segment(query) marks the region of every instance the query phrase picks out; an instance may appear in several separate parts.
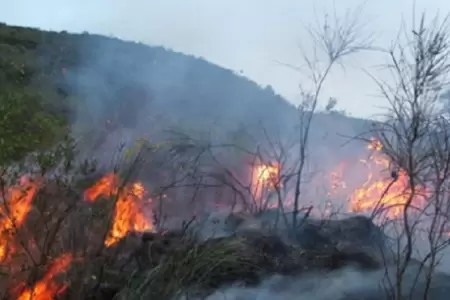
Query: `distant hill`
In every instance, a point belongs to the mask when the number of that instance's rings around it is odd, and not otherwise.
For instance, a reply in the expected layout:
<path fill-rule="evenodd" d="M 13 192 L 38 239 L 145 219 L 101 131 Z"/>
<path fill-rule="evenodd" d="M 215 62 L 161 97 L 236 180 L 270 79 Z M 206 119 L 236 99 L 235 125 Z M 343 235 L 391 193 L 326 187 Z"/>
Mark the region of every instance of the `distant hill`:
<path fill-rule="evenodd" d="M 107 133 L 125 129 L 137 134 L 149 133 L 156 128 L 176 126 L 185 130 L 206 131 L 214 127 L 216 136 L 226 138 L 244 128 L 264 127 L 279 134 L 293 129 L 297 116 L 295 107 L 273 91 L 270 86 L 264 88 L 252 81 L 233 72 L 210 63 L 203 59 L 175 52 L 168 49 L 96 35 L 46 31 L 0 24 L 0 94 L 11 88 L 21 88 L 33 93 L 43 95 L 51 104 L 48 109 L 65 117 L 68 122 L 76 123 L 92 131 Z M 318 114 L 315 121 L 312 139 L 318 143 L 316 147 L 335 148 L 344 142 L 337 134 L 351 136 L 361 132 L 366 121 L 339 115 Z"/>

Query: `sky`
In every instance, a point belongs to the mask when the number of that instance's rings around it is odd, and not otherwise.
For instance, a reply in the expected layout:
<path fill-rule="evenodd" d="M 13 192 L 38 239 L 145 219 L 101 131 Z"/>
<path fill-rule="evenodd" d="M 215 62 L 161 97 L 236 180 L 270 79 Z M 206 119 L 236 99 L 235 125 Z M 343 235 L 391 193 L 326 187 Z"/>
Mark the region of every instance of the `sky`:
<path fill-rule="evenodd" d="M 439 10 L 442 16 L 450 11 L 450 0 L 360 0 L 158 0 L 13 0 L 0 0 L 0 21 L 8 24 L 35 27 L 60 31 L 97 33 L 154 45 L 161 45 L 176 51 L 202 57 L 211 62 L 239 72 L 264 86 L 271 85 L 275 91 L 296 105 L 301 100 L 299 84 L 308 88 L 305 78 L 309 73 L 304 69 L 296 70 L 287 66 L 303 66 L 302 53 L 310 53 L 313 44 L 305 29 L 324 20 L 324 16 L 336 14 L 342 20 L 345 13 L 363 5 L 363 9 L 358 15 L 358 20 L 361 24 L 361 35 L 372 35 L 376 46 L 387 48 L 396 37 L 403 19 L 407 25 L 412 21 L 414 2 L 416 13 L 426 10 L 432 16 Z M 375 74 L 376 67 L 388 61 L 379 52 L 369 51 L 347 59 L 343 67 L 335 68 L 324 87 L 323 102 L 329 97 L 337 97 L 339 108 L 344 109 L 353 116 L 372 117 L 381 112 L 387 104 L 379 95 L 373 79 L 367 74 Z"/>

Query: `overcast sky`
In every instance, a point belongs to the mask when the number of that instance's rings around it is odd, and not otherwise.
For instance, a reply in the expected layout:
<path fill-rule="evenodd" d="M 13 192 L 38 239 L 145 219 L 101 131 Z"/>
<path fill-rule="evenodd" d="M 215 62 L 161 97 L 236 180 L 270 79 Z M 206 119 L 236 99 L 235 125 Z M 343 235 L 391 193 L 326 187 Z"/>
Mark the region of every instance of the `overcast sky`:
<path fill-rule="evenodd" d="M 85 31 L 110 35 L 130 40 L 136 40 L 150 44 L 166 46 L 177 51 L 201 56 L 212 62 L 234 70 L 242 70 L 243 74 L 263 85 L 270 84 L 279 93 L 294 103 L 298 103 L 301 77 L 297 72 L 283 66 L 279 62 L 295 65 L 301 64 L 301 53 L 299 46 L 306 48 L 311 44 L 303 29 L 305 25 L 312 24 L 327 13 L 332 14 L 335 6 L 338 15 L 342 15 L 348 10 L 362 4 L 361 0 L 158 0 L 0 0 L 0 21 L 10 24 L 78 32 Z M 371 71 L 373 67 L 383 61 L 379 54 L 371 52 L 354 58 L 344 70 L 338 68 L 326 85 L 326 95 L 338 98 L 340 107 L 357 116 L 373 116 L 385 102 L 376 95 L 376 88 L 372 80 L 363 71 Z M 414 0 L 365 0 L 364 11 L 360 14 L 361 22 L 370 22 L 368 27 L 375 35 L 377 45 L 386 46 L 395 38 L 402 20 L 411 21 Z M 450 11 L 450 0 L 416 0 L 416 10 L 420 12 L 424 9 L 434 15 L 439 8 L 441 16 Z"/>

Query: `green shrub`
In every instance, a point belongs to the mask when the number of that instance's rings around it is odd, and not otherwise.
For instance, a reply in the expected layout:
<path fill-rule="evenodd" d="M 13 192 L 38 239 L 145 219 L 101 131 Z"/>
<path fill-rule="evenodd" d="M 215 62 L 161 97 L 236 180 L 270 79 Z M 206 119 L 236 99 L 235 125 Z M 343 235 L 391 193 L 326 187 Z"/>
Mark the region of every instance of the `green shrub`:
<path fill-rule="evenodd" d="M 61 118 L 51 114 L 46 109 L 46 104 L 40 95 L 25 90 L 13 89 L 9 89 L 0 93 L 0 166 L 4 166 L 10 163 L 21 159 L 30 152 L 47 148 L 61 138 L 64 132 L 64 123 Z"/>

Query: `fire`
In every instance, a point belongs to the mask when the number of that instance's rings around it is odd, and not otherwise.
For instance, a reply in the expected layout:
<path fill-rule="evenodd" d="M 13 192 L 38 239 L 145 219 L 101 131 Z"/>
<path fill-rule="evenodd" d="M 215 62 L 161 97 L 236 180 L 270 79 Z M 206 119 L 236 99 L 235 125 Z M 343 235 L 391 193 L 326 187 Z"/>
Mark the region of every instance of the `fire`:
<path fill-rule="evenodd" d="M 345 190 L 347 187 L 345 181 L 343 180 L 344 164 L 340 164 L 337 170 L 331 172 L 329 177 L 330 177 L 331 188 L 330 189 L 327 194 L 329 195 L 327 196 L 332 196 L 336 194 L 337 190 L 341 190 L 339 189 Z"/>
<path fill-rule="evenodd" d="M 62 284 L 55 282 L 54 278 L 59 274 L 66 272 L 71 263 L 73 258 L 71 254 L 64 254 L 53 261 L 49 268 L 49 269 L 42 279 L 35 284 L 33 288 L 25 290 L 17 299 L 20 300 L 44 300 L 55 299 L 55 296 L 62 294 L 68 287 L 67 283 Z"/>
<path fill-rule="evenodd" d="M 258 180 L 262 182 L 267 183 L 269 182 L 270 184 L 275 180 L 278 175 L 279 170 L 277 166 L 263 165 L 257 167 L 256 171 L 257 177 Z"/>
<path fill-rule="evenodd" d="M 35 182 L 31 182 L 28 178 L 24 177 L 21 180 L 20 185 L 11 187 L 7 191 L 6 199 L 2 199 L 2 205 L 0 209 L 0 262 L 4 262 L 7 258 L 12 249 L 11 241 L 14 237 L 16 230 L 22 225 L 31 209 L 31 204 L 38 189 L 38 184 Z"/>
<path fill-rule="evenodd" d="M 360 188 L 353 192 L 350 198 L 351 208 L 352 212 L 366 212 L 378 209 L 386 209 L 386 216 L 390 219 L 396 219 L 402 215 L 404 206 L 409 198 L 410 194 L 407 189 L 408 181 L 408 176 L 402 172 L 401 172 L 398 179 L 394 182 L 393 179 L 382 179 L 376 180 L 364 185 Z"/>
<path fill-rule="evenodd" d="M 118 181 L 119 181 L 116 175 L 111 173 L 106 175 L 90 188 L 86 190 L 85 195 L 89 201 L 94 201 L 101 196 L 113 196 L 117 201 L 115 206 L 112 227 L 104 243 L 107 247 L 114 245 L 122 238 L 126 236 L 129 231 L 146 231 L 154 229 L 152 223 L 146 215 L 142 211 L 141 205 L 145 195 L 145 190 L 143 184 L 138 182 L 126 186 L 119 191 Z"/>
<path fill-rule="evenodd" d="M 362 177 L 366 179 L 362 184 L 356 186 L 344 180 L 350 174 L 345 172 L 348 162 L 341 162 L 336 169 L 328 173 L 326 180 L 330 185 L 326 193 L 328 198 L 325 209 L 325 215 L 330 214 L 333 202 L 332 198 L 347 198 L 348 202 L 348 211 L 359 213 L 373 213 L 379 221 L 380 216 L 391 220 L 401 218 L 403 214 L 405 205 L 411 199 L 411 188 L 409 188 L 409 178 L 406 172 L 399 170 L 392 172 L 390 160 L 382 153 L 383 149 L 382 143 L 378 140 L 373 138 L 370 141 L 366 149 L 372 152 L 368 159 L 362 159 L 358 162 L 364 166 Z M 272 195 L 267 192 L 272 190 L 280 184 L 279 179 L 280 168 L 277 163 L 257 165 L 253 170 L 252 181 L 252 191 L 254 199 L 261 201 L 265 196 L 270 208 L 276 207 L 280 203 L 276 201 L 270 201 Z M 412 200 L 411 206 L 415 208 L 423 208 L 423 197 L 427 192 L 422 188 L 415 187 L 415 194 Z M 293 200 L 292 193 L 283 194 L 282 202 L 285 207 L 290 208 L 293 204 Z M 322 204 L 310 199 L 315 211 Z M 310 196 L 307 191 L 301 196 L 306 198 L 315 197 L 314 191 Z M 357 161 L 354 166 L 361 172 Z M 386 173 L 387 170 L 390 176 L 379 176 Z"/>
<path fill-rule="evenodd" d="M 85 196 L 88 200 L 93 201 L 99 197 L 102 196 L 108 196 L 117 193 L 118 187 L 118 181 L 116 175 L 113 173 L 109 173 L 103 177 L 91 187 L 85 191 Z"/>
<path fill-rule="evenodd" d="M 252 183 L 253 194 L 255 198 L 259 198 L 262 194 L 263 190 L 267 188 L 272 189 L 276 188 L 279 184 L 279 179 L 278 181 L 280 169 L 278 164 L 262 164 L 255 167 L 253 174 Z"/>
<path fill-rule="evenodd" d="M 361 187 L 356 189 L 350 196 L 350 211 L 355 212 L 362 212 L 383 211 L 382 215 L 390 219 L 396 219 L 402 216 L 404 207 L 410 196 L 411 191 L 408 187 L 408 176 L 404 171 L 400 170 L 393 175 L 387 178 L 375 179 L 374 172 L 369 172 L 367 180 Z M 379 141 L 372 139 L 368 147 L 369 150 L 375 150 L 369 161 L 361 161 L 370 168 L 375 166 L 377 170 L 384 169 L 389 169 L 390 164 L 389 160 L 380 153 L 383 148 Z M 420 199 L 417 197 L 413 199 L 413 206 L 421 207 Z"/>
<path fill-rule="evenodd" d="M 367 147 L 370 150 L 375 150 L 379 152 L 383 149 L 383 147 L 382 143 L 378 140 L 374 138 L 372 138 L 369 143 Z"/>

